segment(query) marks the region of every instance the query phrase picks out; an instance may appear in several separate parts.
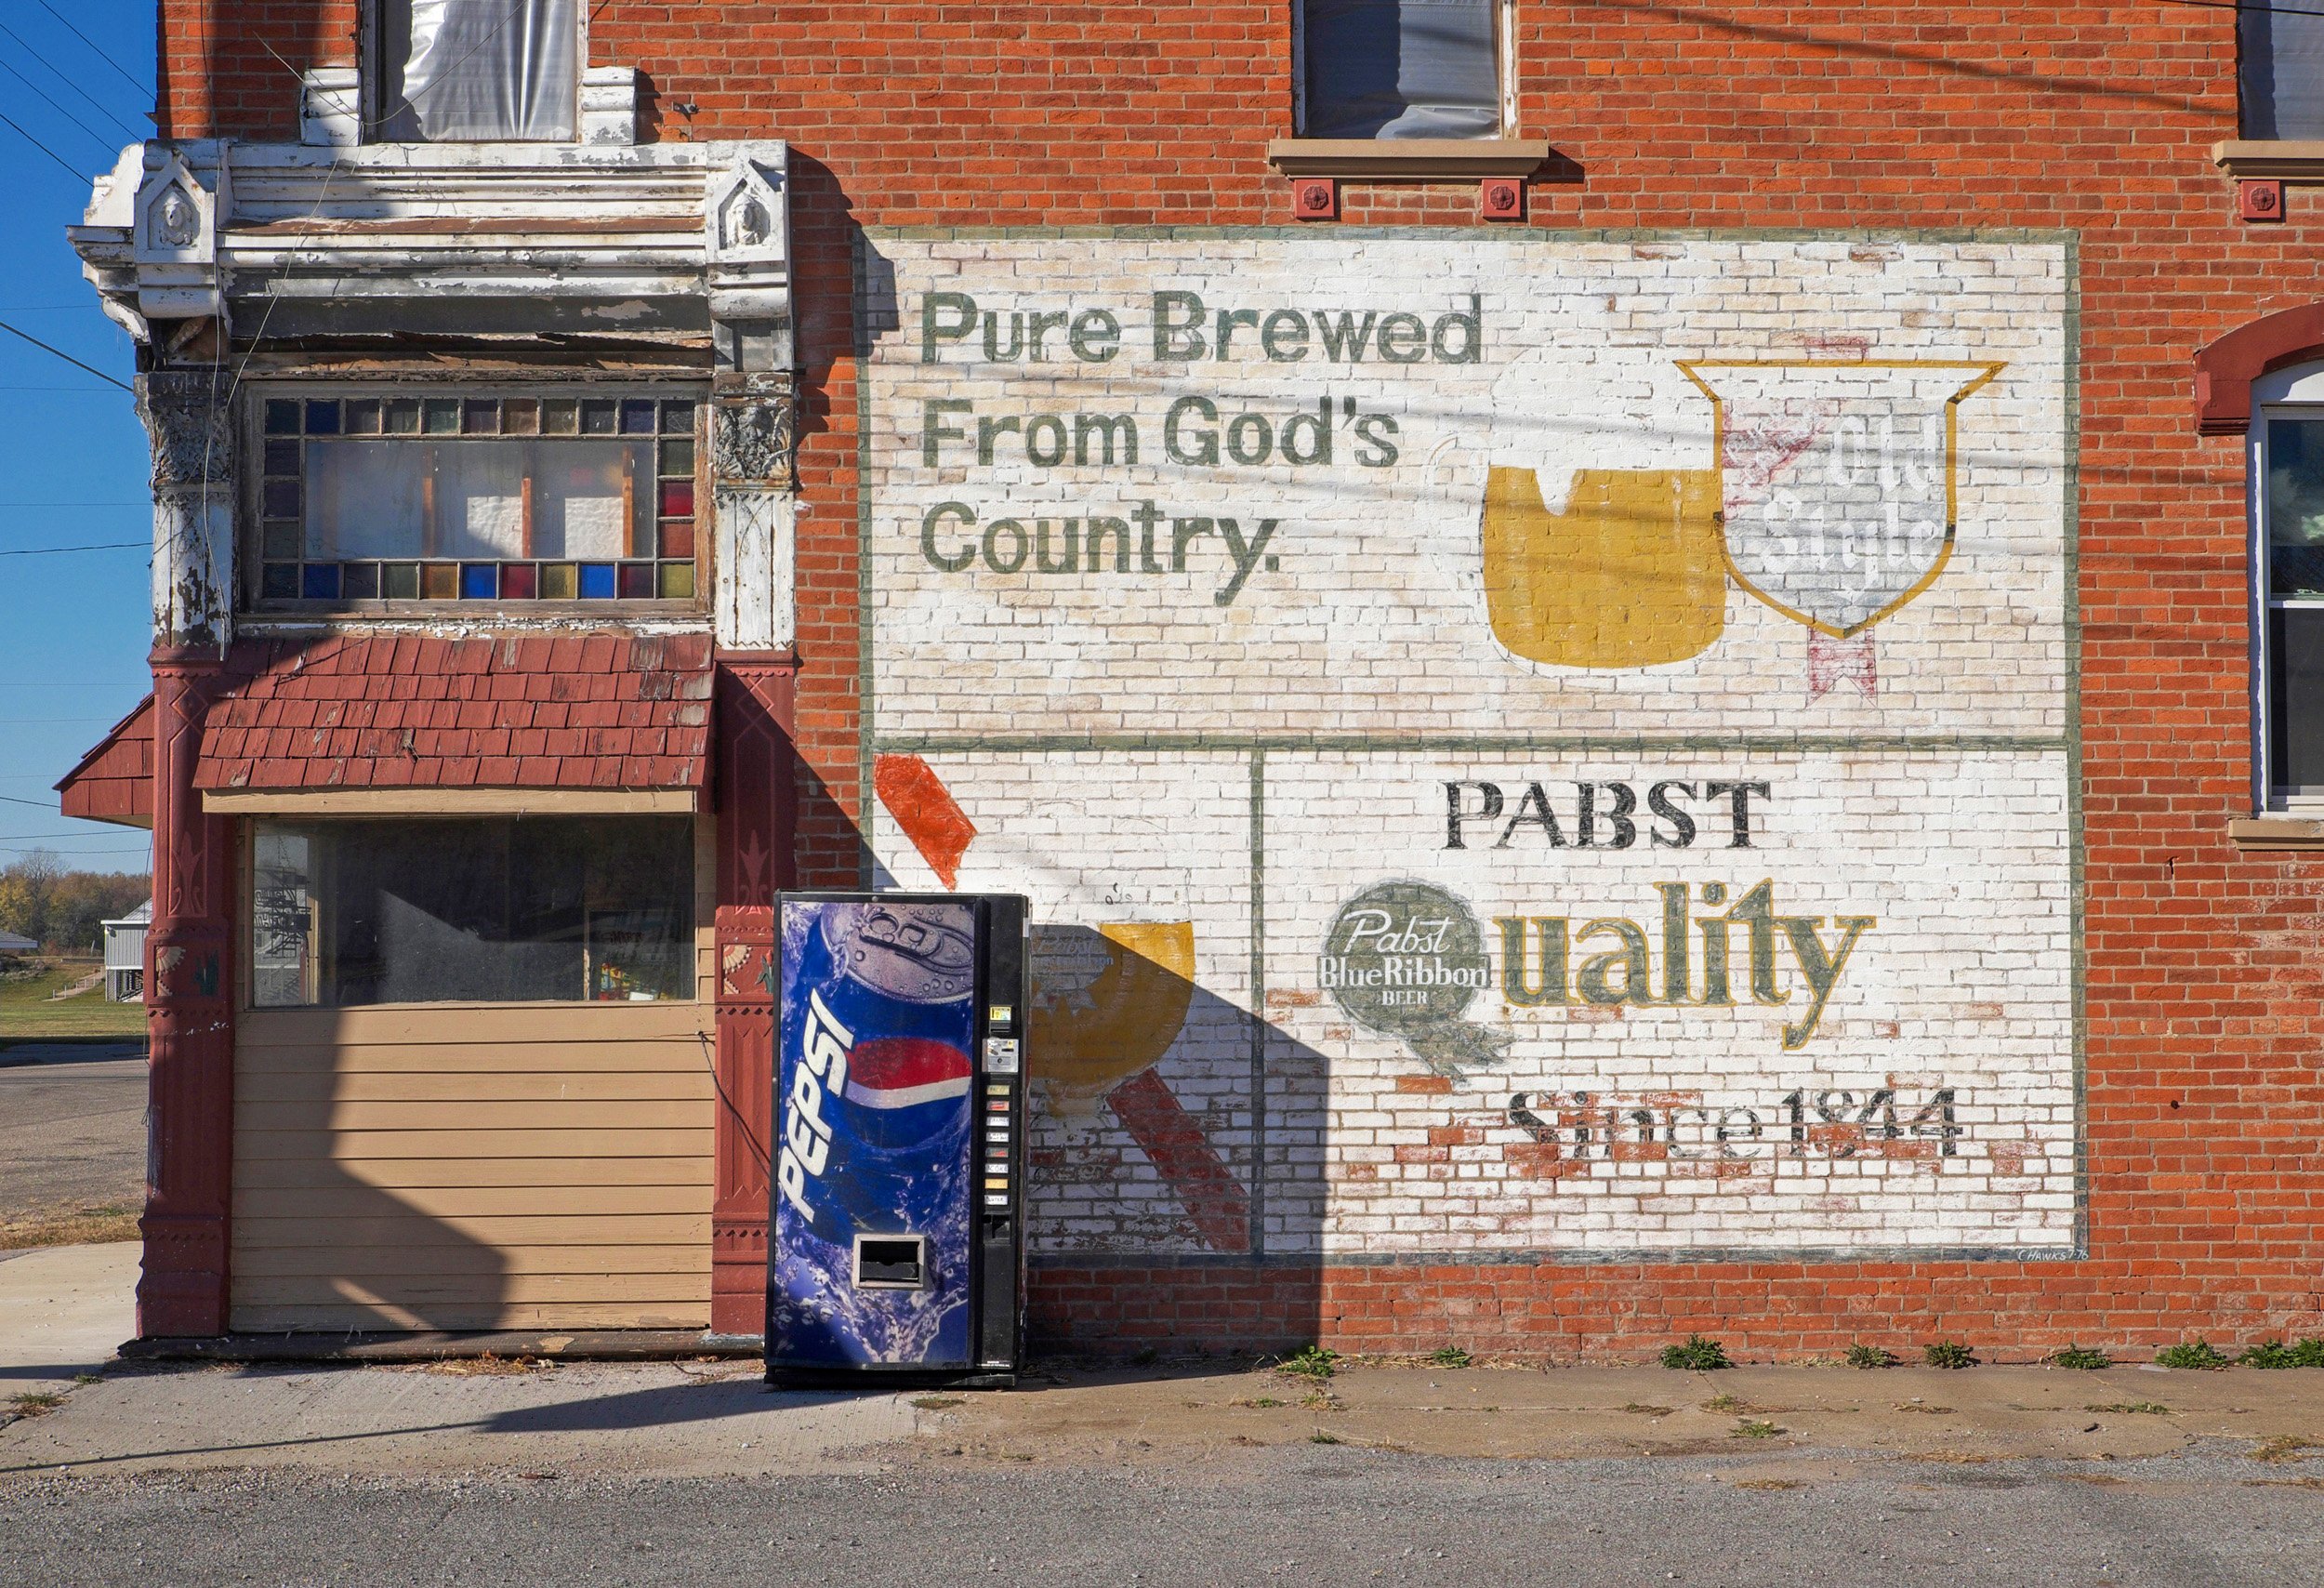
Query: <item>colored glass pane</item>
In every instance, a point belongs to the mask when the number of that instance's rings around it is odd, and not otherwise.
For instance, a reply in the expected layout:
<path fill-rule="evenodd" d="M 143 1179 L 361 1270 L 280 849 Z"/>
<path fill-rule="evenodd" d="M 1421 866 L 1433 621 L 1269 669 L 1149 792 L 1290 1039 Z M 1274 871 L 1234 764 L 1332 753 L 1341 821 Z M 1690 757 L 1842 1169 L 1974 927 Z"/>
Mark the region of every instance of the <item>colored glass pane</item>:
<path fill-rule="evenodd" d="M 649 400 L 629 400 L 622 403 L 620 424 L 623 434 L 653 434 L 656 428 L 656 404 Z"/>
<path fill-rule="evenodd" d="M 571 435 L 579 433 L 578 400 L 567 398 L 543 399 L 541 405 L 542 433 L 555 435 Z"/>
<path fill-rule="evenodd" d="M 422 598 L 429 600 L 454 600 L 458 596 L 458 565 L 451 563 L 428 563 L 421 566 Z"/>
<path fill-rule="evenodd" d="M 299 527 L 296 522 L 270 522 L 263 526 L 261 537 L 261 554 L 268 559 L 295 559 L 301 550 Z"/>
<path fill-rule="evenodd" d="M 580 404 L 581 433 L 592 435 L 608 435 L 616 433 L 619 404 L 611 400 L 583 399 Z"/>
<path fill-rule="evenodd" d="M 692 519 L 695 509 L 693 482 L 690 479 L 668 479 L 659 482 L 659 512 L 662 517 Z"/>
<path fill-rule="evenodd" d="M 296 478 L 266 480 L 262 487 L 262 514 L 269 518 L 296 518 L 300 512 L 301 495 L 300 481 Z"/>
<path fill-rule="evenodd" d="M 694 470 L 694 443 L 689 439 L 665 440 L 660 448 L 659 472 L 666 477 L 692 477 Z"/>
<path fill-rule="evenodd" d="M 692 435 L 693 428 L 693 415 L 696 404 L 690 401 L 666 401 L 661 405 L 661 429 L 665 434 Z"/>
<path fill-rule="evenodd" d="M 535 599 L 538 588 L 536 565 L 529 563 L 511 563 L 501 566 L 500 575 L 500 594 L 503 599 L 521 600 Z"/>
<path fill-rule="evenodd" d="M 495 598 L 497 593 L 497 566 L 491 563 L 469 563 L 460 565 L 459 594 L 462 599 L 487 600 Z"/>
<path fill-rule="evenodd" d="M 295 400 L 269 400 L 265 404 L 264 428 L 268 435 L 297 435 L 300 430 L 300 406 Z"/>
<path fill-rule="evenodd" d="M 616 594 L 615 568 L 612 563 L 590 563 L 579 565 L 578 594 L 581 599 L 614 599 Z"/>
<path fill-rule="evenodd" d="M 264 446 L 264 472 L 269 475 L 296 476 L 301 468 L 301 447 L 297 440 L 269 440 Z"/>
<path fill-rule="evenodd" d="M 661 597 L 665 599 L 691 599 L 695 593 L 695 570 L 693 564 L 690 562 L 667 562 L 660 564 L 658 573 Z"/>
<path fill-rule="evenodd" d="M 366 562 L 341 564 L 341 599 L 350 601 L 377 599 L 380 589 L 379 564 Z"/>
<path fill-rule="evenodd" d="M 545 563 L 540 568 L 539 597 L 545 600 L 574 600 L 578 594 L 577 569 L 575 563 Z"/>
<path fill-rule="evenodd" d="M 419 593 L 419 566 L 412 562 L 390 562 L 382 565 L 382 590 L 384 598 L 391 600 L 416 600 Z"/>
<path fill-rule="evenodd" d="M 337 400 L 308 400 L 305 404 L 305 430 L 309 435 L 336 435 L 340 431 L 340 405 Z"/>
<path fill-rule="evenodd" d="M 300 594 L 304 600 L 337 600 L 340 594 L 340 569 L 337 563 L 310 563 L 304 566 Z"/>
<path fill-rule="evenodd" d="M 465 434 L 495 434 L 499 429 L 499 403 L 495 400 L 471 400 L 464 402 L 462 428 Z"/>
<path fill-rule="evenodd" d="M 447 435 L 459 433 L 462 404 L 455 399 L 429 399 L 423 403 L 423 428 L 426 434 Z"/>
<path fill-rule="evenodd" d="M 502 404 L 502 426 L 504 433 L 524 435 L 540 434 L 540 403 L 535 399 L 508 399 Z"/>
<path fill-rule="evenodd" d="M 297 595 L 297 566 L 292 563 L 270 563 L 263 566 L 261 577 L 261 592 L 264 597 L 271 599 L 290 599 Z"/>
<path fill-rule="evenodd" d="M 660 525 L 660 556 L 672 559 L 692 559 L 694 554 L 695 531 L 692 522 L 674 522 Z"/>

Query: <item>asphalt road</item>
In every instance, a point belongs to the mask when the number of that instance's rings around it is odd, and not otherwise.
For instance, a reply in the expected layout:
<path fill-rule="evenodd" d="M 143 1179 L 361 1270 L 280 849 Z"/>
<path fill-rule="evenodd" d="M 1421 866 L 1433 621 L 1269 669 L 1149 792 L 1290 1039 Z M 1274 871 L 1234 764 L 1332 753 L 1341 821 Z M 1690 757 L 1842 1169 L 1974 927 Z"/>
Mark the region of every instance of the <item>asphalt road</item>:
<path fill-rule="evenodd" d="M 1734 1461 L 1669 1458 L 1544 1462 L 1448 1460 L 1340 1447 L 1249 1451 L 1207 1467 L 954 1468 L 917 1460 L 868 1476 L 804 1476 L 773 1480 L 526 1477 L 406 1479 L 291 1473 L 44 1477 L 0 1484 L 0 1582 L 158 1588 L 218 1583 L 372 1585 L 812 1583 L 924 1588 L 958 1582 L 1139 1584 L 1387 1582 L 1408 1588 L 1438 1584 L 2011 1585 L 2014 1588 L 2259 1588 L 2324 1581 L 2324 1493 L 2289 1479 L 2257 1487 L 2248 1462 L 2200 1453 L 2133 1463 L 2096 1481 L 2032 1462 L 1985 1466 L 1796 1462 L 1794 1479 L 1751 1478 Z"/>
<path fill-rule="evenodd" d="M 104 1044 L 24 1044 L 0 1055 L 0 1224 L 33 1213 L 106 1205 L 137 1206 L 143 1195 L 145 1141 L 146 1072 L 141 1044 L 132 1041 Z M 42 1054 L 42 1063 L 11 1063 L 31 1052 Z"/>

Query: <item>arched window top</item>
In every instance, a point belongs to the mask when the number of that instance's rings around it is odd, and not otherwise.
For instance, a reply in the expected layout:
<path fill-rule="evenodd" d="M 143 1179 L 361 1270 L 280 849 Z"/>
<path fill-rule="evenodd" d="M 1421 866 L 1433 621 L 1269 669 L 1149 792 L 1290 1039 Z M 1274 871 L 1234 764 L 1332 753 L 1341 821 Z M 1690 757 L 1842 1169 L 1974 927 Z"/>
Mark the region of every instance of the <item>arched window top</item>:
<path fill-rule="evenodd" d="M 2199 430 L 2206 435 L 2246 434 L 2252 416 L 2253 383 L 2269 373 L 2324 360 L 2324 302 L 2284 311 L 2240 326 L 2206 346 L 2196 357 L 2196 395 Z M 2288 400 L 2272 394 L 2263 401 Z"/>

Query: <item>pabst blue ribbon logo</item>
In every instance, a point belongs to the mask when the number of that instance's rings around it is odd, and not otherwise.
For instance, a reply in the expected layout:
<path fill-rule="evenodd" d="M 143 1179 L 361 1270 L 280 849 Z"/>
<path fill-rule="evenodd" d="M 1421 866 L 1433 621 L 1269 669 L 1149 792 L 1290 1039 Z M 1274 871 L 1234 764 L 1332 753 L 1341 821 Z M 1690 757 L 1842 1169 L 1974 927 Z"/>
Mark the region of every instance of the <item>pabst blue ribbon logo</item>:
<path fill-rule="evenodd" d="M 823 1110 L 826 1096 L 845 1095 L 853 1035 L 832 1015 L 817 991 L 809 991 L 808 1020 L 799 1065 L 794 1071 L 784 1138 L 776 1176 L 782 1193 L 805 1218 L 814 1217 L 804 1197 L 808 1176 L 821 1177 L 828 1158 L 832 1131 Z"/>

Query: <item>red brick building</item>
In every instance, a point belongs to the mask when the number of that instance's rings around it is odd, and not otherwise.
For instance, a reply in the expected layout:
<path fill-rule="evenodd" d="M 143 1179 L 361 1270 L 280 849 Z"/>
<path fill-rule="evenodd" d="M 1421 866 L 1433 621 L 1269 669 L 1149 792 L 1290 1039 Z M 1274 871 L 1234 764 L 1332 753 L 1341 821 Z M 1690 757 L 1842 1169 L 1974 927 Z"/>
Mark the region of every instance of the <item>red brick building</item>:
<path fill-rule="evenodd" d="M 2324 318 L 2311 209 L 2324 155 L 2310 18 L 2194 6 L 1615 7 L 1486 0 L 1178 6 L 525 3 L 512 29 L 457 1 L 162 4 L 160 138 L 123 157 L 73 235 L 109 312 L 138 334 L 156 494 L 155 694 L 63 786 L 68 812 L 154 825 L 153 1131 L 144 1332 L 649 1326 L 755 1333 L 764 1264 L 772 891 L 873 881 L 1026 891 L 1047 928 L 1030 1064 L 1046 1099 L 1029 1185 L 1035 1329 L 1050 1340 L 1632 1353 L 1697 1330 L 1763 1356 L 1955 1336 L 2005 1356 L 2317 1330 L 2319 820 L 2315 605 L 2323 601 Z"/>

